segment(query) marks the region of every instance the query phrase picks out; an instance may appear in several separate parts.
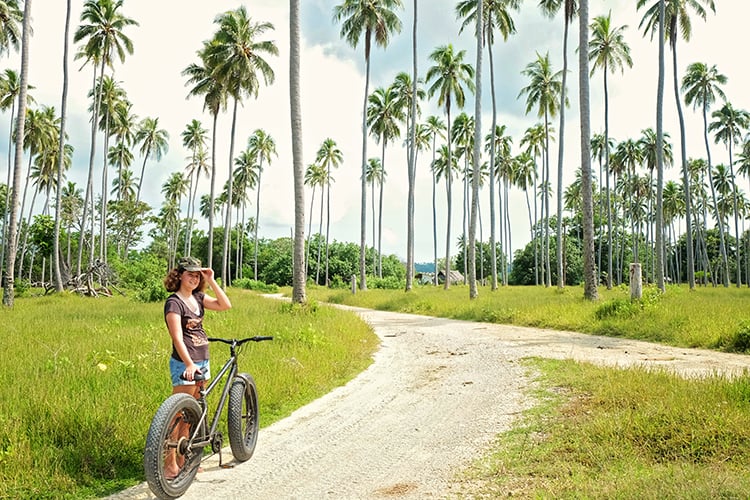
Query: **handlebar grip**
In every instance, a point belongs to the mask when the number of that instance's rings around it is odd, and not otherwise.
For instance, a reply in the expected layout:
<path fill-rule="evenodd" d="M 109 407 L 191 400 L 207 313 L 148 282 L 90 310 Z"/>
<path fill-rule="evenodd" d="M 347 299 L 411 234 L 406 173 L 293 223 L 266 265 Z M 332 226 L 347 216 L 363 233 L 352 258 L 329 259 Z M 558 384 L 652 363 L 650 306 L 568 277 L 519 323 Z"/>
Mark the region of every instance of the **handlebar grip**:
<path fill-rule="evenodd" d="M 256 341 L 260 341 L 273 340 L 274 337 L 272 336 L 257 336 L 253 339 Z"/>
<path fill-rule="evenodd" d="M 203 374 L 200 370 L 197 370 L 194 374 L 193 382 L 194 381 L 202 381 L 206 380 L 206 379 Z M 180 379 L 184 380 L 188 380 L 185 376 L 184 372 L 180 375 Z"/>

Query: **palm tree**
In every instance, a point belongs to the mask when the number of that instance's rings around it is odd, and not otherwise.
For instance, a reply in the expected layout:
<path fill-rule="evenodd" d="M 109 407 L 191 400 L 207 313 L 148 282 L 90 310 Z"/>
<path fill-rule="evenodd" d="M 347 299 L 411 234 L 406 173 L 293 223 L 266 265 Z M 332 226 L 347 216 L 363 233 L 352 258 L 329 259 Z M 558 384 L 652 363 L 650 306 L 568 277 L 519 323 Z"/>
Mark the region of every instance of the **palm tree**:
<path fill-rule="evenodd" d="M 494 162 L 495 170 L 494 174 L 491 173 L 490 178 L 496 178 L 502 185 L 501 194 L 499 198 L 500 206 L 500 241 L 502 280 L 503 285 L 508 285 L 508 264 L 506 256 L 511 254 L 511 228 L 509 214 L 509 189 L 514 180 L 516 162 L 511 153 L 512 138 L 506 134 L 506 125 L 495 127 L 494 132 L 489 134 L 485 137 L 485 151 L 495 151 L 496 158 Z"/>
<path fill-rule="evenodd" d="M 657 0 L 644 14 L 639 26 L 646 25 L 644 32 L 651 33 L 652 40 L 655 32 L 659 31 L 659 24 L 664 25 L 663 37 L 669 39 L 669 45 L 672 50 L 672 66 L 674 95 L 680 127 L 680 147 L 682 166 L 682 180 L 684 184 L 685 200 L 685 209 L 688 283 L 691 290 L 695 288 L 695 266 L 693 254 L 693 235 L 690 194 L 690 178 L 687 157 L 685 133 L 685 121 L 682 113 L 677 66 L 677 33 L 681 35 L 683 40 L 689 41 L 692 33 L 692 25 L 688 11 L 692 8 L 701 18 L 706 19 L 706 10 L 703 6 L 704 3 L 714 12 L 714 0 L 666 0 L 666 5 L 662 7 L 663 1 Z M 639 10 L 645 5 L 647 0 L 639 0 L 635 7 Z M 664 17 L 664 23 L 659 23 L 660 15 Z"/>
<path fill-rule="evenodd" d="M 331 172 L 331 168 L 338 168 L 343 160 L 343 154 L 334 140 L 330 138 L 326 138 L 320 147 L 316 155 L 316 162 L 326 169 L 327 174 L 326 199 L 326 218 L 327 216 L 325 248 L 326 252 L 325 283 L 327 287 L 329 280 L 328 272 L 329 268 L 328 257 L 328 249 L 330 229 L 330 186 L 332 179 Z"/>
<path fill-rule="evenodd" d="M 433 283 L 436 287 L 438 283 L 437 229 L 436 194 L 437 179 L 435 168 L 430 168 L 432 175 L 432 204 L 433 226 L 433 245 L 434 269 Z M 443 132 L 446 128 L 444 123 L 438 116 L 432 115 L 428 117 L 424 127 L 431 138 L 432 148 L 432 154 L 431 165 L 435 164 L 437 151 L 436 144 L 437 136 L 444 138 Z"/>
<path fill-rule="evenodd" d="M 10 209 L 9 228 L 7 235 L 7 247 L 8 265 L 5 271 L 3 304 L 8 307 L 14 307 L 14 276 L 17 247 L 16 241 L 18 206 L 22 165 L 23 143 L 27 101 L 28 79 L 28 49 L 30 33 L 31 13 L 32 0 L 25 0 L 22 33 L 21 56 L 20 87 L 18 95 L 18 112 L 16 124 L 15 151 L 12 192 Z"/>
<path fill-rule="evenodd" d="M 239 223 L 239 228 L 245 228 L 245 209 L 248 198 L 247 191 L 253 189 L 260 191 L 259 183 L 262 169 L 259 163 L 258 153 L 249 145 L 247 149 L 241 152 L 239 156 L 235 159 L 236 168 L 233 173 L 234 179 L 233 181 L 234 191 L 239 198 L 235 199 L 236 205 L 241 207 L 242 214 Z M 244 250 L 244 237 L 238 235 L 236 274 L 237 278 L 243 278 L 242 266 Z M 256 251 L 257 253 L 257 210 L 256 217 L 253 225 L 255 229 Z M 257 279 L 257 266 L 253 279 Z M 244 229 L 240 230 L 244 235 Z"/>
<path fill-rule="evenodd" d="M 71 0 L 67 0 L 66 5 L 66 15 L 64 32 L 63 53 L 63 82 L 61 102 L 61 109 L 60 132 L 58 142 L 59 149 L 57 154 L 58 162 L 56 176 L 56 196 L 55 219 L 53 245 L 53 262 L 55 282 L 55 288 L 57 292 L 63 292 L 63 280 L 60 259 L 60 231 L 62 220 L 61 214 L 62 210 L 62 184 L 65 150 L 66 125 L 67 113 L 67 98 L 69 81 L 68 74 L 69 44 L 70 19 L 71 11 Z"/>
<path fill-rule="evenodd" d="M 306 279 L 304 255 L 304 195 L 302 133 L 300 94 L 300 25 L 299 0 L 290 0 L 290 94 L 292 145 L 295 200 L 295 226 L 293 274 L 293 291 L 292 302 L 300 304 L 306 302 L 306 296 L 305 283 Z"/>
<path fill-rule="evenodd" d="M 734 173 L 733 148 L 735 144 L 739 143 L 742 131 L 747 129 L 750 124 L 750 113 L 744 110 L 734 108 L 728 101 L 720 109 L 713 112 L 712 116 L 715 120 L 708 127 L 708 132 L 715 132 L 714 138 L 716 143 L 720 141 L 724 143 L 728 148 L 729 156 L 729 171 L 733 185 L 732 192 L 736 245 L 735 265 L 736 263 L 736 286 L 741 287 L 740 235 L 738 217 L 739 217 L 738 196 L 736 184 L 736 178 Z"/>
<path fill-rule="evenodd" d="M 264 161 L 270 165 L 271 159 L 271 155 L 277 155 L 275 140 L 268 133 L 261 129 L 257 129 L 250 137 L 248 141 L 248 146 L 257 158 L 257 181 L 256 204 L 255 231 L 254 240 L 255 238 L 254 259 L 254 280 L 258 279 L 257 261 L 258 257 L 258 233 L 260 205 L 260 184 Z"/>
<path fill-rule="evenodd" d="M 191 64 L 181 73 L 189 78 L 186 85 L 193 85 L 188 96 L 204 95 L 204 110 L 209 110 L 212 116 L 212 140 L 210 180 L 210 190 L 208 202 L 208 206 L 215 207 L 216 155 L 216 139 L 218 115 L 220 111 L 226 109 L 227 93 L 225 86 L 217 77 L 214 72 L 214 63 L 208 59 L 207 53 L 210 43 L 206 41 L 202 49 L 198 54 L 202 64 Z M 214 210 L 208 210 L 207 215 L 209 224 L 208 231 L 208 244 L 207 267 L 213 267 Z"/>
<path fill-rule="evenodd" d="M 166 229 L 167 234 L 168 260 L 170 268 L 173 267 L 176 261 L 180 215 L 180 207 L 182 199 L 185 195 L 189 194 L 189 180 L 180 172 L 174 172 L 162 186 L 161 192 L 164 196 L 165 206 L 169 207 L 169 214 L 174 217 L 168 217 Z"/>
<path fill-rule="evenodd" d="M 382 217 L 382 195 L 383 191 L 382 187 L 384 183 L 385 172 L 380 159 L 376 157 L 372 157 L 368 161 L 367 169 L 365 174 L 367 183 L 371 186 L 371 202 L 372 220 L 376 221 L 375 200 L 375 184 L 379 185 L 381 194 L 380 198 L 381 202 L 380 205 L 381 215 Z M 377 274 L 381 277 L 383 275 L 378 273 L 378 264 L 377 255 L 373 254 L 373 273 Z M 377 235 L 376 230 L 379 228 L 373 223 L 372 229 L 373 233 L 373 248 L 377 248 Z"/>
<path fill-rule="evenodd" d="M 75 58 L 85 58 L 85 64 L 92 63 L 93 71 L 93 94 L 94 101 L 92 117 L 91 141 L 89 157 L 89 166 L 83 217 L 84 222 L 87 218 L 87 210 L 91 211 L 92 240 L 89 247 L 89 260 L 93 263 L 94 242 L 93 221 L 94 196 L 93 187 L 93 166 L 96 148 L 96 137 L 102 96 L 97 91 L 97 83 L 103 80 L 105 67 L 113 68 L 115 54 L 122 63 L 127 55 L 133 53 L 133 42 L 126 36 L 123 30 L 129 26 L 137 26 L 138 22 L 124 16 L 120 11 L 124 0 L 86 0 L 81 16 L 81 23 L 74 35 L 74 42 L 86 41 Z M 80 275 L 81 261 L 85 231 L 81 231 L 76 272 Z M 97 64 L 99 75 L 97 79 Z"/>
<path fill-rule="evenodd" d="M 715 65 L 709 67 L 703 63 L 692 63 L 688 67 L 682 82 L 682 90 L 685 95 L 685 101 L 687 105 L 693 105 L 694 109 L 700 106 L 702 111 L 704 139 L 706 149 L 707 167 L 710 173 L 712 166 L 708 133 L 708 111 L 718 96 L 726 102 L 726 97 L 720 86 L 725 84 L 727 80 L 726 76 L 718 72 Z M 709 183 L 720 237 L 720 252 L 724 268 L 724 286 L 729 287 L 729 268 L 723 226 L 719 217 L 716 193 L 711 175 L 708 175 Z"/>
<path fill-rule="evenodd" d="M 380 166 L 382 173 L 380 177 L 380 195 L 378 225 L 378 235 L 382 235 L 383 221 L 383 185 L 386 177 L 385 164 L 385 151 L 389 140 L 401 138 L 401 130 L 397 124 L 405 119 L 403 106 L 398 93 L 393 85 L 387 88 L 377 88 L 370 96 L 368 100 L 370 104 L 367 109 L 367 125 L 370 129 L 370 133 L 375 137 L 375 141 L 382 144 Z M 383 277 L 378 264 L 373 270 L 378 276 Z M 377 244 L 378 263 L 380 261 L 380 239 Z M 367 166 L 364 173 L 367 175 Z M 373 228 L 376 221 L 373 220 Z M 376 242 L 373 241 L 373 248 Z"/>
<path fill-rule="evenodd" d="M 275 29 L 270 22 L 255 23 L 248 15 L 245 6 L 232 10 L 216 16 L 215 21 L 219 28 L 207 49 L 207 59 L 211 61 L 213 71 L 218 81 L 222 83 L 233 100 L 233 110 L 231 132 L 230 131 L 228 205 L 232 207 L 232 176 L 234 152 L 234 144 L 238 106 L 245 96 L 257 97 L 260 85 L 261 76 L 266 85 L 272 84 L 275 78 L 274 72 L 263 55 L 278 55 L 278 49 L 274 42 L 269 40 L 258 40 L 266 31 Z M 228 266 L 229 250 L 229 236 L 231 225 L 231 210 L 227 210 L 224 235 L 224 247 L 222 265 L 222 276 L 230 284 Z"/>
<path fill-rule="evenodd" d="M 449 241 L 451 230 L 452 194 L 452 180 L 458 167 L 455 155 L 450 151 L 449 146 L 447 144 L 440 146 L 435 159 L 432 163 L 433 178 L 435 179 L 435 184 L 445 178 L 447 204 L 446 237 Z M 448 252 L 445 264 L 445 269 L 444 274 L 445 278 L 445 282 L 450 283 L 450 256 Z M 437 284 L 437 278 L 438 270 L 436 265 L 435 272 Z M 449 247 L 449 242 L 445 245 Z M 446 289 L 449 285 L 444 285 Z"/>
<path fill-rule="evenodd" d="M 199 120 L 193 119 L 186 127 L 182 134 L 183 146 L 191 151 L 191 161 L 188 166 L 188 174 L 191 184 L 187 210 L 187 224 L 185 242 L 184 255 L 191 255 L 192 243 L 192 234 L 193 222 L 195 211 L 195 201 L 197 194 L 198 182 L 201 173 L 209 174 L 206 170 L 207 166 L 205 159 L 205 152 L 208 130 L 203 128 L 202 124 Z"/>
<path fill-rule="evenodd" d="M 474 156 L 473 152 L 474 148 L 475 121 L 474 117 L 469 117 L 466 113 L 462 113 L 453 121 L 452 134 L 452 142 L 456 145 L 455 152 L 456 159 L 464 158 L 464 166 L 462 172 L 463 187 L 462 196 L 462 231 L 461 240 L 467 243 L 467 225 L 469 214 L 469 205 L 470 201 L 469 190 L 469 174 L 470 166 L 474 160 Z M 464 284 L 466 284 L 468 275 L 468 260 L 469 243 L 462 245 L 464 267 L 463 271 L 464 279 Z"/>
<path fill-rule="evenodd" d="M 563 92 L 563 85 L 560 71 L 553 73 L 548 53 L 543 56 L 537 53 L 537 59 L 533 62 L 528 64 L 522 73 L 530 79 L 530 84 L 522 89 L 518 96 L 527 95 L 526 115 L 536 106 L 538 118 L 544 117 L 545 140 L 544 149 L 544 166 L 542 172 L 542 185 L 549 184 L 549 140 L 550 136 L 549 119 L 555 116 L 559 110 L 559 97 Z M 545 194 L 542 202 L 545 224 L 545 232 L 542 251 L 546 268 L 546 275 L 545 282 L 546 286 L 551 286 L 551 274 L 549 250 L 549 207 L 548 190 L 545 189 Z"/>
<path fill-rule="evenodd" d="M 343 23 L 340 34 L 354 49 L 358 45 L 360 37 L 364 36 L 364 54 L 366 67 L 365 74 L 365 85 L 362 112 L 362 144 L 361 167 L 360 254 L 359 258 L 360 290 L 366 290 L 366 265 L 365 261 L 366 247 L 366 187 L 365 172 L 367 161 L 367 107 L 369 95 L 370 63 L 370 55 L 373 39 L 378 46 L 387 47 L 391 34 L 400 32 L 402 25 L 394 10 L 403 6 L 401 0 L 346 0 L 334 8 L 334 20 Z"/>
<path fill-rule="evenodd" d="M 410 77 L 408 73 L 404 72 L 397 74 L 391 87 L 397 96 L 397 106 L 403 110 L 406 109 L 407 149 L 407 180 L 408 184 L 407 199 L 407 248 L 406 281 L 405 291 L 410 291 L 413 285 L 414 263 L 414 198 L 416 178 L 416 155 L 419 148 L 417 133 L 416 120 L 421 111 L 418 102 L 427 95 L 421 86 L 422 80 L 416 81 L 416 59 L 414 63 L 415 81 Z M 414 7 L 416 16 L 417 5 L 415 0 Z M 412 42 L 416 45 L 416 39 Z M 416 58 L 416 47 L 414 56 Z M 416 30 L 413 35 L 416 37 Z"/>
<path fill-rule="evenodd" d="M 492 121 L 491 130 L 497 130 L 497 110 L 494 63 L 492 47 L 494 43 L 496 29 L 502 35 L 505 42 L 510 35 L 516 33 L 515 23 L 510 14 L 510 9 L 519 10 L 521 2 L 520 0 L 482 0 L 482 35 L 483 43 L 487 45 L 490 77 L 490 89 L 492 101 Z M 497 260 L 495 240 L 495 206 L 494 201 L 495 173 L 496 169 L 494 163 L 496 158 L 494 143 L 490 143 L 490 158 L 490 187 L 489 191 L 490 201 L 490 221 L 491 225 L 490 240 L 492 277 L 491 282 L 491 290 L 497 290 Z M 479 4 L 477 0 L 460 0 L 456 7 L 457 16 L 464 19 L 461 27 L 460 32 L 469 25 L 476 22 Z"/>
<path fill-rule="evenodd" d="M 77 223 L 81 226 L 80 216 L 83 205 L 82 191 L 76 186 L 74 182 L 68 181 L 66 185 L 60 190 L 60 214 L 61 224 L 64 224 L 66 229 L 66 267 L 69 269 L 71 265 L 71 236 L 73 224 Z"/>
<path fill-rule="evenodd" d="M 526 130 L 519 145 L 527 147 L 526 151 L 532 160 L 535 174 L 531 180 L 533 181 L 532 185 L 524 188 L 528 193 L 528 187 L 532 188 L 534 195 L 533 223 L 531 227 L 532 232 L 531 236 L 534 246 L 535 274 L 535 285 L 539 285 L 539 250 L 538 239 L 534 234 L 534 227 L 538 224 L 539 218 L 537 186 L 545 177 L 545 168 L 546 162 L 545 157 L 547 149 L 546 145 L 548 141 L 548 136 L 553 130 L 541 123 Z M 537 157 L 541 157 L 542 162 L 541 168 L 542 174 L 540 178 L 538 171 Z"/>
<path fill-rule="evenodd" d="M 447 144 L 446 161 L 452 157 L 451 144 L 452 140 L 451 131 L 451 107 L 454 100 L 458 108 L 463 108 L 465 101 L 465 88 L 474 93 L 475 85 L 473 79 L 475 74 L 474 69 L 470 64 L 463 61 L 465 54 L 464 50 L 455 52 L 452 44 L 437 47 L 431 54 L 430 58 L 435 64 L 429 68 L 426 74 L 426 82 L 432 82 L 428 89 L 429 97 L 438 94 L 438 105 L 445 108 L 447 120 Z M 446 180 L 449 199 L 448 206 L 448 225 L 446 235 L 445 279 L 444 287 L 447 291 L 450 285 L 450 240 L 451 192 L 452 175 L 447 175 Z"/>
<path fill-rule="evenodd" d="M 158 162 L 167 153 L 169 136 L 168 132 L 164 129 L 159 129 L 159 118 L 154 118 L 148 117 L 142 120 L 135 135 L 135 139 L 136 143 L 140 143 L 140 153 L 143 158 L 140 177 L 136 195 L 136 201 L 140 200 L 142 185 L 145 174 L 145 167 L 148 160 L 152 155 Z"/>
<path fill-rule="evenodd" d="M 563 169 L 565 110 L 568 104 L 567 94 L 568 48 L 568 35 L 569 27 L 577 10 L 576 0 L 540 0 L 539 5 L 543 13 L 552 19 L 562 7 L 564 23 L 563 46 L 563 57 L 562 80 L 560 88 L 558 109 L 560 117 L 558 151 L 558 169 L 557 212 L 558 216 L 557 233 L 557 252 L 558 288 L 562 288 L 564 275 L 563 271 L 562 250 L 562 221 Z M 546 237 L 547 253 L 549 252 L 549 236 Z M 548 281 L 551 282 L 548 259 Z M 590 157 L 581 161 L 590 163 Z M 588 135 L 586 139 L 588 149 Z"/>
<path fill-rule="evenodd" d="M 326 168 L 316 163 L 312 163 L 306 170 L 304 180 L 305 185 L 312 186 L 312 192 L 310 206 L 310 214 L 307 233 L 308 237 L 307 242 L 306 262 L 310 263 L 309 253 L 310 249 L 309 238 L 312 233 L 311 226 L 312 228 L 313 212 L 316 188 L 320 187 L 321 191 L 319 233 L 319 236 L 322 236 L 322 226 L 323 208 L 324 194 L 323 190 L 328 183 L 328 172 Z M 320 252 L 318 252 L 318 260 L 317 271 L 319 271 L 320 265 Z M 316 276 L 316 284 L 318 281 L 319 276 Z M 320 245 L 318 247 L 320 251 Z"/>
<path fill-rule="evenodd" d="M 602 16 L 596 17 L 591 24 L 592 37 L 589 52 L 589 60 L 593 61 L 592 74 L 598 68 L 602 68 L 604 93 L 604 121 L 605 125 L 603 141 L 604 159 L 604 172 L 606 176 L 606 188 L 608 260 L 607 279 L 607 288 L 611 290 L 613 273 L 612 264 L 612 226 L 610 178 L 609 173 L 610 142 L 609 131 L 609 110 L 608 73 L 619 69 L 623 72 L 625 66 L 632 67 L 633 63 L 628 45 L 624 40 L 624 31 L 628 26 L 612 27 L 611 22 L 611 12 L 606 17 Z"/>

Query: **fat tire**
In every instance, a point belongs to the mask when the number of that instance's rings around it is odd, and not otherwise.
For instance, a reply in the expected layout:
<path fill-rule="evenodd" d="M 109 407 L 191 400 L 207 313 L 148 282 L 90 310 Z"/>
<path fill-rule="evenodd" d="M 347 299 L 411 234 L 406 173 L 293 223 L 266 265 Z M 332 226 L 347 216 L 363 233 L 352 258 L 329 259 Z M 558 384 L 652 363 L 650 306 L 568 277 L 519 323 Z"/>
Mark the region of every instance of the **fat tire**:
<path fill-rule="evenodd" d="M 193 433 L 200 421 L 202 413 L 201 408 L 196 399 L 189 394 L 177 393 L 167 398 L 158 409 L 152 421 L 148 432 L 144 454 L 144 468 L 147 482 L 151 490 L 157 498 L 165 500 L 176 499 L 183 495 L 192 482 L 198 470 L 203 453 L 202 448 L 192 448 L 185 456 L 185 461 L 178 475 L 173 479 L 168 480 L 165 475 L 164 468 L 164 459 L 167 449 L 167 444 L 176 424 L 176 419 L 180 417 L 189 424 L 189 434 Z"/>
<path fill-rule="evenodd" d="M 243 462 L 251 458 L 256 447 L 259 425 L 259 415 L 256 384 L 250 374 L 240 374 L 233 381 L 230 389 L 227 419 L 229 440 L 232 453 L 237 461 Z"/>

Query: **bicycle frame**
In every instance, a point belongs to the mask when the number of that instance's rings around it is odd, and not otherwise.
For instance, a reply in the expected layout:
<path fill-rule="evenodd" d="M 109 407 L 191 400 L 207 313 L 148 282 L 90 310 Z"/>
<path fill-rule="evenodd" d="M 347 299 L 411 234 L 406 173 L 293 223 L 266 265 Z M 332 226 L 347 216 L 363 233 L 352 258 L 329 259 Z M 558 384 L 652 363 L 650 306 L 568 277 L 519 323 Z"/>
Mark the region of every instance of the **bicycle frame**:
<path fill-rule="evenodd" d="M 199 392 L 200 396 L 198 402 L 202 409 L 202 415 L 196 430 L 190 439 L 190 447 L 195 445 L 203 447 L 212 444 L 212 439 L 216 432 L 218 425 L 220 416 L 225 406 L 231 386 L 231 382 L 237 373 L 238 369 L 236 347 L 237 349 L 237 341 L 232 341 L 230 345 L 230 356 L 217 375 L 211 382 L 206 389 L 201 388 Z M 206 427 L 208 415 L 208 403 L 206 398 L 216 387 L 228 372 L 228 375 L 218 403 L 211 422 L 210 428 L 206 432 Z M 204 381 L 200 381 L 202 387 Z M 199 437 L 199 433 L 204 434 Z"/>

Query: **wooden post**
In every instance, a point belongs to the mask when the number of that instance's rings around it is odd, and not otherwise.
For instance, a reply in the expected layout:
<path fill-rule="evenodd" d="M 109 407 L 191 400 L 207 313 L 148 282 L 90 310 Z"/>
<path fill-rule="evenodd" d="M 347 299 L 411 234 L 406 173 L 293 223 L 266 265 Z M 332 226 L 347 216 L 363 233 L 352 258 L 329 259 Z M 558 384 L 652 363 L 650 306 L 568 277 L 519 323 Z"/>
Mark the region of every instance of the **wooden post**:
<path fill-rule="evenodd" d="M 356 294 L 357 288 L 356 274 L 355 276 L 354 273 L 351 277 L 351 288 L 352 294 Z"/>
<path fill-rule="evenodd" d="M 630 291 L 631 299 L 640 299 L 642 296 L 642 269 L 640 263 L 631 263 L 629 268 L 630 276 Z"/>

